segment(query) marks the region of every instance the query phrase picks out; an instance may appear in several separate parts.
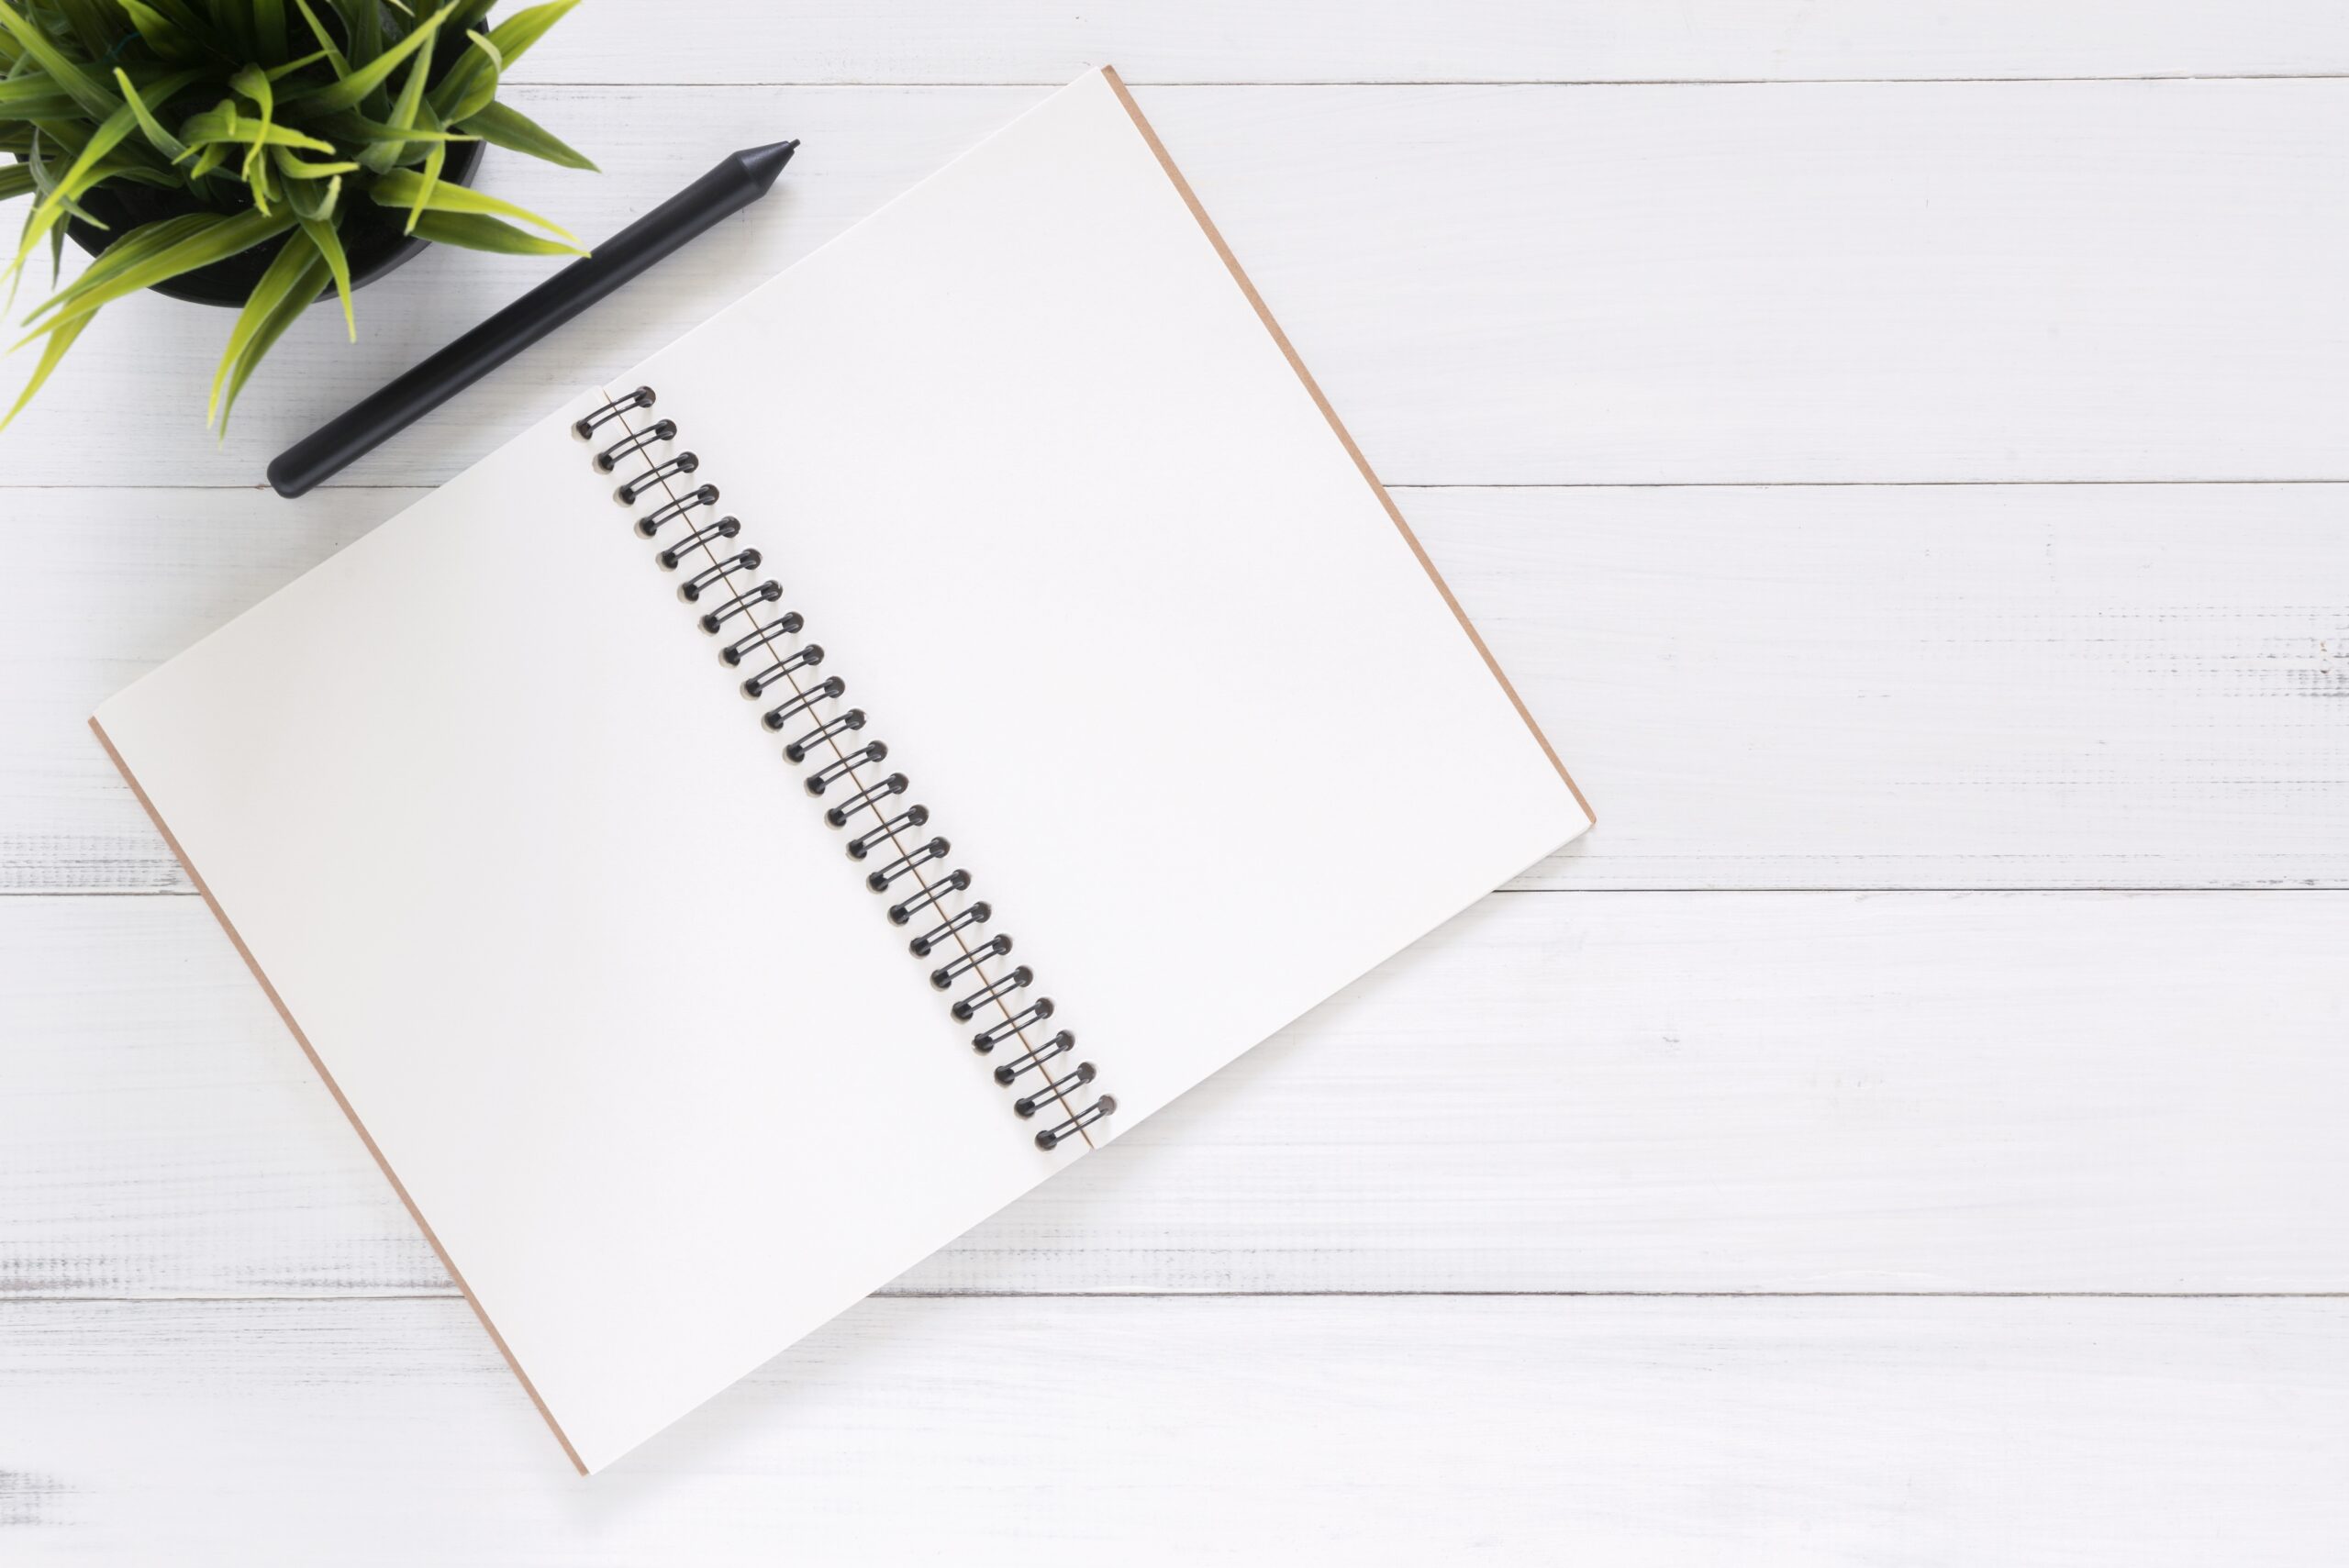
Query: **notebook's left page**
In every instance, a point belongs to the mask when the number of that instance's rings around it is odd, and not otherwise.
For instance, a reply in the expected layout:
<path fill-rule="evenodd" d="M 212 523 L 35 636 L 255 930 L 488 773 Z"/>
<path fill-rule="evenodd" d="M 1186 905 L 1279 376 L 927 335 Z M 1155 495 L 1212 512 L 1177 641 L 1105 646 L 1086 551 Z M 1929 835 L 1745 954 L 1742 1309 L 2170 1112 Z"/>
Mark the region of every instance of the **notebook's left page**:
<path fill-rule="evenodd" d="M 103 706 L 94 721 L 583 1470 L 604 1464 L 1057 1168 L 1017 1129 L 940 1012 L 763 730 L 567 425 L 601 397 L 592 393 Z"/>

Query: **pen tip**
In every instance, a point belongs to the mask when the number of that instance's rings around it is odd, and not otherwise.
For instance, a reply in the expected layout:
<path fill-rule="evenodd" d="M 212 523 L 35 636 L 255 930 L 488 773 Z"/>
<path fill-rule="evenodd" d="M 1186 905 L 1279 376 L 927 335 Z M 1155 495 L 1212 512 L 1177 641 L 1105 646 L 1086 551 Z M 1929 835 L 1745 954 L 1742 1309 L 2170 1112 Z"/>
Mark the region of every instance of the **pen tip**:
<path fill-rule="evenodd" d="M 734 156 L 763 191 L 770 186 L 791 159 L 799 144 L 796 139 L 740 150 Z"/>

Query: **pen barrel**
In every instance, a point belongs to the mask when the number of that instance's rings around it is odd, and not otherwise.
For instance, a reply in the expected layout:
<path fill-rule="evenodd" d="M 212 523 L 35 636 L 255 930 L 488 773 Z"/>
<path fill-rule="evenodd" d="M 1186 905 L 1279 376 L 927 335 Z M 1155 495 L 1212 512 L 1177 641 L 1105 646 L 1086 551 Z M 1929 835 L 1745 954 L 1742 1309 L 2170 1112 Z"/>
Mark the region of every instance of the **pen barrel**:
<path fill-rule="evenodd" d="M 305 493 L 719 222 L 756 200 L 767 188 L 736 158 L 731 157 L 605 242 L 591 254 L 570 264 L 280 454 L 266 470 L 270 484 L 280 495 L 291 498 Z"/>

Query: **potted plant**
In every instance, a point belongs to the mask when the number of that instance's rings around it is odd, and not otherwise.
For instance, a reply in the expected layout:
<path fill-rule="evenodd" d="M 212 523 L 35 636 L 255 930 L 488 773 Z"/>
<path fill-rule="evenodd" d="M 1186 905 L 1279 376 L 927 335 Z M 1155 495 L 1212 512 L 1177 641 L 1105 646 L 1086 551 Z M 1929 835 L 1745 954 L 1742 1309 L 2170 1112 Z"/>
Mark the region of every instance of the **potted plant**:
<path fill-rule="evenodd" d="M 593 169 L 586 158 L 496 96 L 501 75 L 578 1 L 551 0 L 489 23 L 495 0 L 457 0 L 416 12 L 394 0 L 0 0 L 0 198 L 31 196 L 19 240 L 5 270 L 11 302 L 24 268 L 46 242 L 54 280 L 69 236 L 95 258 L 29 315 L 21 346 L 42 345 L 30 379 L 0 427 L 23 408 L 104 306 L 142 289 L 239 308 L 212 384 L 207 419 L 221 425 L 255 367 L 308 305 L 339 295 L 350 336 L 356 337 L 351 292 L 433 241 L 507 253 L 584 253 L 564 229 L 467 184 L 486 142 L 569 167 Z"/>

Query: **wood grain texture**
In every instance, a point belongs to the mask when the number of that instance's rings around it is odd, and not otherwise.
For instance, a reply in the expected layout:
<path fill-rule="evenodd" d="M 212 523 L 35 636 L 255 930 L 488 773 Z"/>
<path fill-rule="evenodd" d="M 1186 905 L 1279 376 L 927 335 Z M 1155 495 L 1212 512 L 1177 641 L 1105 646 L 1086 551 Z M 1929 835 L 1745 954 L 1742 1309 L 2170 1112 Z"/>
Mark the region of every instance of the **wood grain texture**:
<path fill-rule="evenodd" d="M 1175 1105 L 902 1278 L 897 1293 L 1397 1291 L 2349 1291 L 2349 1060 L 2338 1050 L 2349 1012 L 2349 894 L 1503 896 L 1489 899 Z M 431 1254 L 202 906 L 192 899 L 0 900 L 0 1295 L 49 1297 L 449 1292 Z"/>
<path fill-rule="evenodd" d="M 1243 0 L 1108 0 L 1078 7 L 1036 0 L 1003 0 L 980 7 L 940 0 L 835 1 L 779 6 L 763 0 L 702 0 L 681 23 L 640 4 L 585 6 L 518 68 L 523 79 L 551 83 L 1061 83 L 1097 64 L 1114 63 L 1133 83 L 1202 82 L 1787 80 L 1814 78 L 2303 74 L 2349 70 L 2349 17 L 2322 0 L 2138 0 L 2121 11 L 2092 0 L 1970 0 L 1963 6 L 1885 5 L 1874 0 L 1683 0 L 1667 6 L 1634 0 L 1472 0 L 1437 7 L 1407 0 L 1312 0 L 1264 6 Z"/>
<path fill-rule="evenodd" d="M 1398 492 L 1415 530 L 1602 814 L 1603 827 L 1518 884 L 1559 888 L 2300 886 L 2349 881 L 2349 485 L 1467 489 Z M 331 491 L 295 506 L 253 491 L 26 491 L 9 526 L 41 568 L 0 577 L 0 891 L 185 891 L 185 879 L 86 731 L 95 704 L 398 510 L 417 491 Z"/>
<path fill-rule="evenodd" d="M 2349 414 L 2349 80 L 1744 86 L 1138 88 L 1141 103 L 1381 477 L 1395 484 L 2349 478 L 2339 434 Z M 1041 96 L 1041 88 L 531 89 L 520 103 L 605 161 L 606 177 L 492 159 L 484 183 L 596 237 L 644 211 L 732 147 L 796 133 L 806 148 L 774 196 L 350 472 L 353 484 L 438 484 L 576 386 L 633 363 L 892 196 Z M 273 452 L 552 266 L 438 250 L 365 291 L 357 348 L 330 307 L 304 318 L 248 391 L 225 444 L 203 430 L 199 409 L 227 317 L 147 295 L 109 309 L 0 446 L 8 484 L 250 484 Z M 85 435 L 109 432 L 102 465 Z"/>
<path fill-rule="evenodd" d="M 573 1479 L 458 1302 L 0 1306 L 0 1547 L 21 1566 L 120 1564 L 698 1564 L 810 1562 L 1277 1562 L 1845 1565 L 2029 1563 L 2334 1568 L 2349 1516 L 2349 1303 L 2299 1301 L 1160 1300 L 864 1303 L 592 1483 Z"/>

